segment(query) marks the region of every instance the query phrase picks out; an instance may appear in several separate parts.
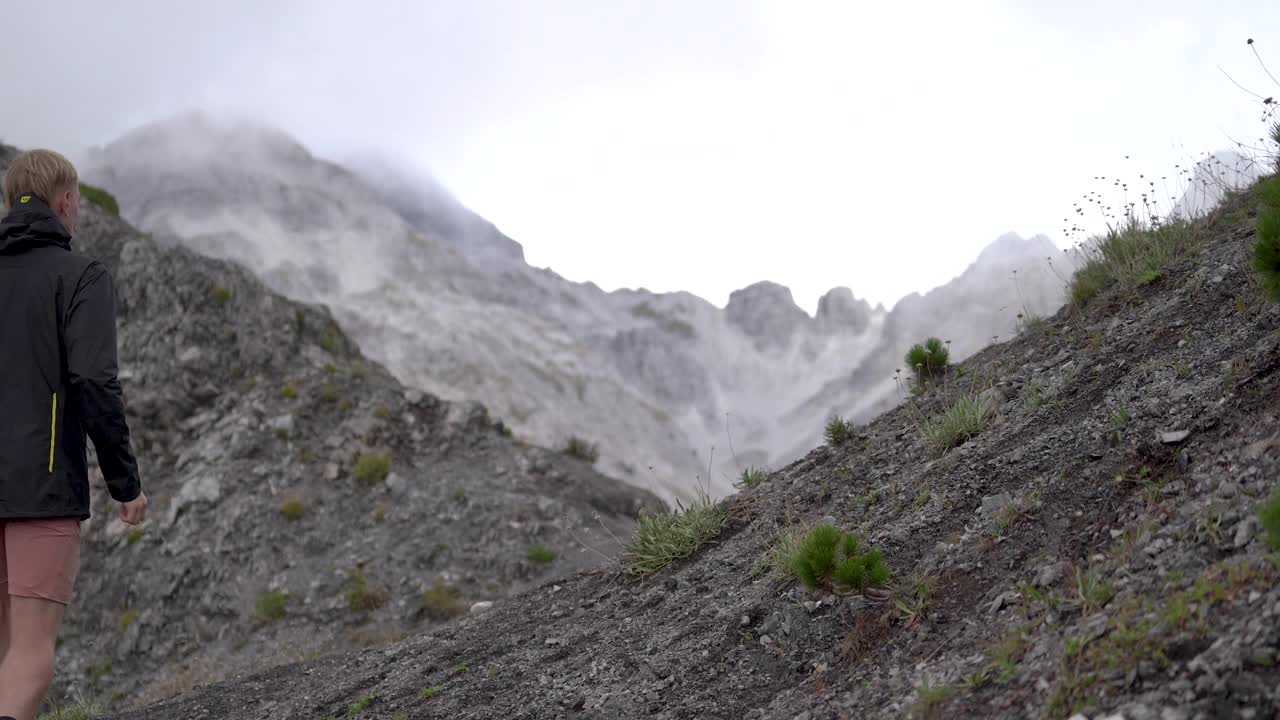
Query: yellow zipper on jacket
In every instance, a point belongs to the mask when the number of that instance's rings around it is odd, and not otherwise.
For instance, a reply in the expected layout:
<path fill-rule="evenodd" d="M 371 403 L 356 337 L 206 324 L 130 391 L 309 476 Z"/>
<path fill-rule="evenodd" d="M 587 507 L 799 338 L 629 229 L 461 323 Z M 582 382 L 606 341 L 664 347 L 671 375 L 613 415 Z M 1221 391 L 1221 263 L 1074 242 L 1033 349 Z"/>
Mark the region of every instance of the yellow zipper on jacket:
<path fill-rule="evenodd" d="M 48 473 L 52 474 L 54 470 L 54 464 L 56 441 L 57 407 L 58 398 L 56 391 L 53 396 L 51 419 L 51 435 L 49 453 Z"/>

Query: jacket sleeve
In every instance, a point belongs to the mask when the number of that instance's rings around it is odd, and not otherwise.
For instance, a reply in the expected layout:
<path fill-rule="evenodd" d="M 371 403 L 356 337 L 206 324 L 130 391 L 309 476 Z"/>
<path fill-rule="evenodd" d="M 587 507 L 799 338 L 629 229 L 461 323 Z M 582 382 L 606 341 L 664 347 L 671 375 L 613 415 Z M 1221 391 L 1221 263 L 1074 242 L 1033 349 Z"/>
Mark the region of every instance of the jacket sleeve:
<path fill-rule="evenodd" d="M 78 414 L 85 430 L 92 441 L 111 496 L 119 502 L 127 502 L 139 497 L 141 486 L 137 464 L 131 445 L 125 413 L 122 388 L 118 379 L 115 308 L 111 277 L 104 266 L 94 261 L 83 273 L 68 305 L 64 332 L 71 406 Z"/>

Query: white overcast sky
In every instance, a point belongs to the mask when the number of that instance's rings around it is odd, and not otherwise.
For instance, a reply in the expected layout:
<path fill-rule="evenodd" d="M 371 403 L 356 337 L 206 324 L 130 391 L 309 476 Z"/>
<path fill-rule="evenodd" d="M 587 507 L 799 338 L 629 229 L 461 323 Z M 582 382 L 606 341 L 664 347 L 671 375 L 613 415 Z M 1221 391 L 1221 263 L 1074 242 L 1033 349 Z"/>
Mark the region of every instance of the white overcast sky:
<path fill-rule="evenodd" d="M 9 79 L 0 104 L 0 140 L 77 150 L 106 142 L 138 124 L 192 108 L 248 114 L 285 129 L 327 158 L 374 148 L 430 172 L 467 204 L 524 245 L 530 263 L 603 286 L 692 291 L 721 306 L 732 290 L 764 278 L 788 285 L 808 312 L 830 286 L 849 286 L 857 296 L 891 305 L 903 294 L 943 284 L 1003 232 L 1046 233 L 1063 245 L 1062 220 L 1097 175 L 1162 175 L 1208 151 L 1229 147 L 1228 135 L 1256 139 L 1261 131 L 1257 104 L 1220 74 L 1219 65 L 1259 93 L 1280 95 L 1244 43 L 1251 36 L 1280 75 L 1280 1 L 997 1 L 884 2 L 777 0 L 368 0 L 358 3 L 305 0 L 186 2 L 163 0 L 4 2 L 0 63 Z"/>

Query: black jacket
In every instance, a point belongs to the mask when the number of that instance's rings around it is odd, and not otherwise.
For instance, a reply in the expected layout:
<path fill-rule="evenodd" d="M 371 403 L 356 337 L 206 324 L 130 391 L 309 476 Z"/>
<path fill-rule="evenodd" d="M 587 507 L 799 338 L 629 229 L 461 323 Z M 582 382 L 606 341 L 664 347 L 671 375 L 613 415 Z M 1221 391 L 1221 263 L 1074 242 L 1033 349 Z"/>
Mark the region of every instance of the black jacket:
<path fill-rule="evenodd" d="M 71 252 L 71 236 L 49 208 L 38 196 L 24 195 L 0 222 L 0 519 L 48 517 L 90 517 L 90 506 L 85 433 L 92 439 L 112 498 L 125 503 L 142 492 L 136 462 L 131 446 L 117 369 L 115 313 L 111 278 L 102 263 Z"/>

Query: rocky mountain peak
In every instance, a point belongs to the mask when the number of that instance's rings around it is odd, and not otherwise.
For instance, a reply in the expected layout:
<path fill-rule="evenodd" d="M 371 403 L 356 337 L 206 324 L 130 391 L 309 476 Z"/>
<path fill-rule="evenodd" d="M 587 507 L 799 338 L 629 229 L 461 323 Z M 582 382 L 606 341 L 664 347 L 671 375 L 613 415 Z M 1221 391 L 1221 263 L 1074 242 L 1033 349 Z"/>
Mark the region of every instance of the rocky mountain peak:
<path fill-rule="evenodd" d="M 782 344 L 788 341 L 795 332 L 806 325 L 811 318 L 796 304 L 788 287 L 769 281 L 762 281 L 731 293 L 725 312 L 727 322 L 747 335 L 767 343 Z"/>
<path fill-rule="evenodd" d="M 819 299 L 816 317 L 819 328 L 829 331 L 839 328 L 848 330 L 860 334 L 868 328 L 874 311 L 867 301 L 855 299 L 852 290 L 846 287 L 839 287 L 829 291 Z"/>

